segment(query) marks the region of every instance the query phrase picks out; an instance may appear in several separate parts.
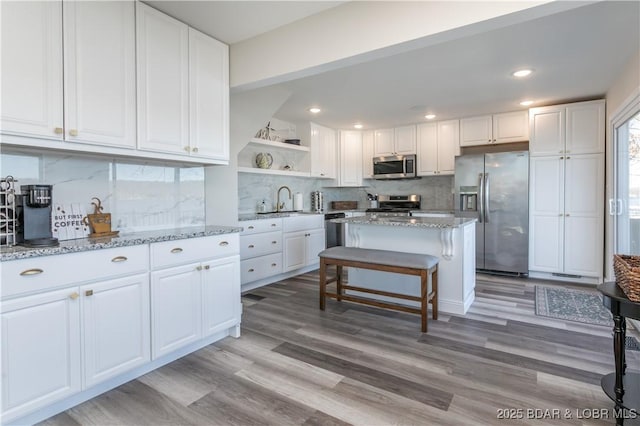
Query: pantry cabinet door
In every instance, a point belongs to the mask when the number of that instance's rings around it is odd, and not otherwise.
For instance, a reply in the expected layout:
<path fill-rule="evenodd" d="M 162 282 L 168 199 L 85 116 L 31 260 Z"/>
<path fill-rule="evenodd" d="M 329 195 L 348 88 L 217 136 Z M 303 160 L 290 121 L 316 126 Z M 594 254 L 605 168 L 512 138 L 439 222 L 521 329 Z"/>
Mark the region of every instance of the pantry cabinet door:
<path fill-rule="evenodd" d="M 529 113 L 530 133 L 530 142 L 529 144 L 530 156 L 555 155 L 563 154 L 565 150 L 565 109 L 562 107 L 552 107 L 532 108 Z"/>
<path fill-rule="evenodd" d="M 605 105 L 604 101 L 594 101 L 590 102 L 584 102 L 568 105 L 566 109 L 566 153 L 571 154 L 581 154 L 604 153 L 605 143 L 605 132 L 604 128 L 605 118 Z"/>
<path fill-rule="evenodd" d="M 189 154 L 189 103 L 188 94 L 189 90 L 188 77 L 188 26 L 158 11 L 137 1 L 136 8 L 138 107 L 138 148 L 148 150 L 169 153 Z"/>
<path fill-rule="evenodd" d="M 149 283 L 149 274 L 141 274 L 133 276 L 86 285 L 79 289 L 82 300 L 82 316 L 83 322 L 85 387 L 89 387 L 122 373 L 144 364 L 150 360 Z"/>
<path fill-rule="evenodd" d="M 0 3 L 1 13 L 1 85 L 2 89 L 0 129 L 2 133 L 61 140 L 63 139 L 62 11 L 62 1 L 4 1 Z"/>
<path fill-rule="evenodd" d="M 47 292 L 33 296 L 23 297 L 9 301 L 5 301 L 0 305 L 2 366 L 2 412 L 3 424 L 8 424 L 14 419 L 80 391 L 81 387 L 81 363 L 79 300 L 77 288 Z"/>
<path fill-rule="evenodd" d="M 196 156 L 228 161 L 229 157 L 229 81 L 228 46 L 196 30 L 189 28 L 189 52 L 190 140 L 191 155 Z"/>
<path fill-rule="evenodd" d="M 135 26 L 134 3 L 129 1 L 72 1 L 64 3 L 65 125 L 65 140 L 85 142 L 131 148 L 136 147 Z"/>

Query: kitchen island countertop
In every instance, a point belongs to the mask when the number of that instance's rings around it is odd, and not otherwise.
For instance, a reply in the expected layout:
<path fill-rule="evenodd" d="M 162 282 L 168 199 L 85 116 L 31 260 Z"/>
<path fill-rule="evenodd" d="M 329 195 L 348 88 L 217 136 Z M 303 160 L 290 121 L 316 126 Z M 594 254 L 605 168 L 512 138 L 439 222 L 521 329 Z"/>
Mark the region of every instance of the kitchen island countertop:
<path fill-rule="evenodd" d="M 356 224 L 375 225 L 405 227 L 432 228 L 458 228 L 476 222 L 475 218 L 439 217 L 378 217 L 374 214 L 369 215 L 349 218 L 332 219 L 331 222 L 337 223 Z"/>
<path fill-rule="evenodd" d="M 59 246 L 53 247 L 33 248 L 18 246 L 0 248 L 0 262 L 8 261 L 33 257 L 63 254 L 86 251 L 128 246 L 139 245 L 149 243 L 194 238 L 241 232 L 242 228 L 225 226 L 209 225 L 210 226 L 198 226 L 129 233 L 124 233 L 115 237 L 87 238 L 61 241 Z"/>

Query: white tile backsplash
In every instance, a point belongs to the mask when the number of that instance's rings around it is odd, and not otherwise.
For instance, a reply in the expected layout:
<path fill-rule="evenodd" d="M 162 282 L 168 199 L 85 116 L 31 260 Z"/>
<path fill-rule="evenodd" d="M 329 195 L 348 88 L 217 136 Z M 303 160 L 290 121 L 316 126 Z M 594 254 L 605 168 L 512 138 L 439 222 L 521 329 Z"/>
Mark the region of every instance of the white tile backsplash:
<path fill-rule="evenodd" d="M 3 148 L 0 165 L 0 176 L 13 175 L 18 181 L 18 186 L 39 183 L 53 185 L 53 202 L 59 204 L 80 203 L 92 214 L 91 198 L 96 197 L 102 201 L 104 212 L 112 213 L 112 228 L 124 232 L 205 224 L 204 168 L 200 167 L 185 168 L 153 162 L 131 161 L 63 153 L 41 153 L 7 150 Z"/>

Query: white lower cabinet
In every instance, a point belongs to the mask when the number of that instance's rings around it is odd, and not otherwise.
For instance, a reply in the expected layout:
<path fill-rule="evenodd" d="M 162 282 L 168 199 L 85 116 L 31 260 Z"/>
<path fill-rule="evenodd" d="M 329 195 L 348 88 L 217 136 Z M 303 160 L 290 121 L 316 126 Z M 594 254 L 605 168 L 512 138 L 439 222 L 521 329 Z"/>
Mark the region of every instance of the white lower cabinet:
<path fill-rule="evenodd" d="M 240 297 L 240 273 L 239 238 L 237 234 L 233 234 L 151 244 L 151 263 L 158 269 L 151 272 L 151 314 L 152 358 L 155 359 L 215 333 L 232 327 L 240 323 L 241 306 Z"/>
<path fill-rule="evenodd" d="M 77 288 L 52 291 L 2 302 L 0 309 L 2 328 L 2 417 L 4 423 L 81 391 L 81 372 L 80 305 Z"/>
<path fill-rule="evenodd" d="M 84 348 L 84 386 L 89 387 L 150 361 L 149 280 L 148 273 L 91 284 L 80 287 Z"/>
<path fill-rule="evenodd" d="M 319 263 L 318 255 L 325 247 L 325 233 L 324 229 L 314 229 L 307 231 L 302 231 L 287 233 L 283 234 L 284 246 L 284 271 L 290 271 Z"/>

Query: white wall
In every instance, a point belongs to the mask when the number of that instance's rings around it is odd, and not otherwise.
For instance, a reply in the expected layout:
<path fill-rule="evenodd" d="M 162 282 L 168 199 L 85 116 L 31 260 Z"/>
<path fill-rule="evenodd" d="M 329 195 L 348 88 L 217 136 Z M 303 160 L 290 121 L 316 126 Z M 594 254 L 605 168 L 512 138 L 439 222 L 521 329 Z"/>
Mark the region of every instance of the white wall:
<path fill-rule="evenodd" d="M 609 281 L 615 279 L 613 272 L 614 236 L 613 217 L 608 214 L 608 200 L 613 197 L 613 187 L 614 183 L 613 166 L 614 151 L 613 150 L 613 131 L 611 119 L 619 109 L 623 108 L 633 94 L 640 90 L 640 51 L 634 57 L 630 59 L 627 65 L 614 84 L 608 91 L 606 95 L 607 106 L 606 135 L 606 169 L 605 202 L 607 209 L 605 213 L 605 280 Z"/>
<path fill-rule="evenodd" d="M 213 166 L 205 167 L 206 209 L 206 223 L 210 224 L 234 226 L 238 224 L 238 153 L 244 148 L 259 129 L 265 126 L 273 115 L 290 96 L 290 92 L 280 88 L 269 87 L 247 92 L 232 94 L 230 98 L 230 158 L 228 166 Z"/>
<path fill-rule="evenodd" d="M 550 2 L 537 1 L 352 1 L 230 46 L 230 77 L 231 87 L 236 90 L 245 90 L 260 87 L 357 63 L 439 43 L 522 22 L 584 5 L 583 2 Z"/>

